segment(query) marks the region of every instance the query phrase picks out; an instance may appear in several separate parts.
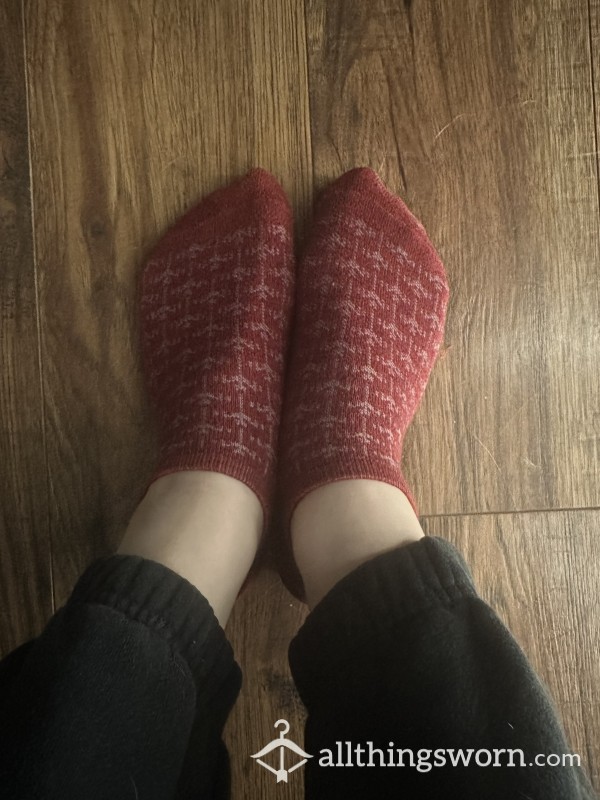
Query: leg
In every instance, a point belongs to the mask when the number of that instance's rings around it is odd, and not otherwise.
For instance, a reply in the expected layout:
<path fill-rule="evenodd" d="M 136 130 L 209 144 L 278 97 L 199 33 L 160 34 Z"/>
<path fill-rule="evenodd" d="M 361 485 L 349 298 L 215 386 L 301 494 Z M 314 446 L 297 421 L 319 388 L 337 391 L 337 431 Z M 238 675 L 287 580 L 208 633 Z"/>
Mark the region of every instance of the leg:
<path fill-rule="evenodd" d="M 118 554 L 94 562 L 79 580 L 67 604 L 52 619 L 40 637 L 11 655 L 0 667 L 0 784 L 6 797 L 84 798 L 128 797 L 224 800 L 229 794 L 228 756 L 220 735 L 240 687 L 241 674 L 223 630 L 232 605 L 253 560 L 268 520 L 283 371 L 283 356 L 292 294 L 291 213 L 281 189 L 267 173 L 257 170 L 229 188 L 212 194 L 177 223 L 157 245 L 144 269 L 141 285 L 141 322 L 144 371 L 160 432 L 160 458 L 145 496 L 130 523 Z"/>
<path fill-rule="evenodd" d="M 318 570 L 322 555 L 332 558 L 331 575 L 308 576 L 313 597 L 355 562 L 372 554 L 422 535 L 416 516 L 416 503 L 400 468 L 403 439 L 421 399 L 442 341 L 449 290 L 443 265 L 423 229 L 399 198 L 394 197 L 371 170 L 358 169 L 348 172 L 325 191 L 317 203 L 313 229 L 297 271 L 296 312 L 281 429 L 280 489 L 284 532 L 280 566 L 282 578 L 292 593 L 305 598 L 307 589 L 297 568 L 310 562 Z M 375 513 L 374 530 L 367 533 L 360 520 L 370 519 Z M 330 547 L 317 531 L 324 526 L 323 536 L 338 538 Z M 337 522 L 336 502 L 342 503 L 344 517 Z M 338 536 L 333 532 L 340 528 L 348 533 Z"/>
<path fill-rule="evenodd" d="M 339 580 L 370 558 L 408 543 L 421 539 L 424 535 L 414 510 L 404 493 L 395 487 L 379 481 L 358 479 L 338 481 L 316 489 L 305 496 L 296 507 L 291 523 L 291 529 L 294 557 L 302 577 L 308 605 L 312 609 Z"/>
<path fill-rule="evenodd" d="M 67 604 L 54 615 L 40 636 L 9 655 L 0 668 L 0 777 L 3 797 L 56 799 L 79 796 L 95 800 L 111 797 L 143 797 L 155 800 L 172 797 L 182 800 L 206 796 L 228 798 L 228 758 L 221 741 L 221 730 L 241 685 L 241 673 L 223 633 L 206 599 L 189 583 L 163 565 L 137 557 L 117 555 L 95 561 L 80 578 Z"/>
<path fill-rule="evenodd" d="M 424 536 L 416 515 L 416 505 L 400 468 L 403 437 L 422 396 L 442 338 L 448 292 L 443 268 L 422 227 L 369 170 L 355 170 L 344 176 L 325 192 L 316 209 L 314 230 L 298 270 L 297 313 L 282 429 L 281 482 L 288 558 L 282 561 L 282 576 L 292 592 L 307 599 L 312 611 L 290 648 L 290 665 L 308 713 L 305 747 L 313 755 L 306 767 L 306 797 L 335 799 L 395 797 L 504 800 L 509 797 L 542 797 L 552 800 L 592 797 L 582 772 L 572 768 L 509 768 L 506 761 L 488 769 L 474 765 L 455 768 L 438 763 L 450 748 L 470 751 L 522 749 L 528 762 L 537 754 L 569 752 L 554 709 L 522 652 L 491 609 L 477 595 L 465 563 L 448 543 Z M 348 753 L 346 742 L 363 749 Z"/>
<path fill-rule="evenodd" d="M 260 542 L 263 525 L 263 512 L 257 497 L 248 486 L 229 476 L 214 472 L 186 471 L 165 475 L 153 483 L 134 514 L 118 552 L 124 554 L 138 555 L 163 564 L 186 579 L 198 589 L 209 602 L 220 624 L 224 629 L 235 600 L 253 562 Z"/>
<path fill-rule="evenodd" d="M 478 597 L 467 567 L 455 549 L 443 540 L 426 537 L 368 560 L 336 584 L 317 605 L 290 646 L 290 665 L 308 714 L 304 746 L 312 756 L 305 768 L 306 800 L 326 797 L 332 800 L 363 800 L 405 796 L 417 800 L 439 797 L 460 800 L 502 800 L 528 797 L 549 800 L 592 800 L 596 797 L 583 770 L 568 759 L 559 766 L 535 765 L 536 756 L 571 756 L 554 704 L 520 648 L 493 610 Z M 345 742 L 353 744 L 350 755 Z"/>

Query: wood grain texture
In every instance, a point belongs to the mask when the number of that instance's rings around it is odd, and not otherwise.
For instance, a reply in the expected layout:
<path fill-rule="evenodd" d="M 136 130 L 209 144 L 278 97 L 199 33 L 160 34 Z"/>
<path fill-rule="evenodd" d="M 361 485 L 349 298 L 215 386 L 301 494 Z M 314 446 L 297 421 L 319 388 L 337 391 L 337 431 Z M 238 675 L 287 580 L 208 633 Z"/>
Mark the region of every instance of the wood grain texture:
<path fill-rule="evenodd" d="M 598 192 L 591 57 L 598 68 L 599 0 L 564 0 L 495 3 L 381 0 L 358 4 L 334 0 L 131 1 L 23 0 L 34 212 L 35 267 L 31 229 L 20 2 L 0 3 L 0 350 L 2 382 L 0 394 L 0 654 L 34 634 L 51 614 L 50 562 L 54 573 L 54 600 L 60 605 L 91 558 L 110 552 L 142 493 L 156 453 L 139 363 L 135 283 L 144 255 L 169 224 L 206 193 L 258 164 L 275 173 L 293 201 L 300 239 L 312 192 L 348 168 L 364 163 L 376 168 L 422 219 L 448 267 L 452 291 L 446 345 L 406 444 L 406 468 L 425 514 L 598 506 L 600 410 L 598 391 Z M 427 532 L 449 537 L 465 553 L 483 596 L 497 608 L 556 697 L 571 742 L 600 785 L 598 682 L 599 629 L 594 616 L 598 593 L 597 511 L 426 518 Z M 301 743 L 304 713 L 287 667 L 287 646 L 307 613 L 267 569 L 239 600 L 227 630 L 245 674 L 244 688 L 225 732 L 232 756 L 234 798 L 303 797 L 300 773 L 283 789 L 249 757 L 273 735 L 273 723 L 282 716 L 291 721 L 293 738 Z"/>
<path fill-rule="evenodd" d="M 590 74 L 592 97 L 595 119 L 595 145 L 593 150 L 583 156 L 589 159 L 596 169 L 600 196 L 600 151 L 599 147 L 600 135 L 600 0 L 588 0 L 590 19 L 590 39 L 591 59 Z"/>
<path fill-rule="evenodd" d="M 14 0 L 0 4 L 0 657 L 42 629 L 52 611 L 48 521 L 47 516 L 47 481 L 39 367 L 36 285 L 33 257 L 27 119 L 21 3 Z"/>
<path fill-rule="evenodd" d="M 424 222 L 447 267 L 452 288 L 445 347 L 406 442 L 406 473 L 413 481 L 423 514 L 600 506 L 598 475 L 600 432 L 600 394 L 598 376 L 600 329 L 598 194 L 593 107 L 590 85 L 589 22 L 587 0 L 510 1 L 502 3 L 376 0 L 369 3 L 306 1 L 315 186 L 319 187 L 350 167 L 362 164 L 374 167 Z"/>
<path fill-rule="evenodd" d="M 302 7 L 293 1 L 198 3 L 194 0 L 80 3 L 75 0 L 25 2 L 37 258 L 39 278 L 42 361 L 49 470 L 52 487 L 51 522 L 56 601 L 63 602 L 82 570 L 94 556 L 110 551 L 139 498 L 154 460 L 155 447 L 139 365 L 135 283 L 145 252 L 177 217 L 207 193 L 259 164 L 270 170 L 280 179 L 300 214 L 310 189 L 308 115 Z"/>
<path fill-rule="evenodd" d="M 465 557 L 482 598 L 490 604 L 513 634 L 553 697 L 573 751 L 579 754 L 596 787 L 600 786 L 600 632 L 598 617 L 600 582 L 600 510 L 586 511 L 435 517 L 422 519 L 427 534 L 450 540 Z M 306 616 L 306 609 L 287 593 L 275 574 L 264 572 L 238 601 L 227 631 L 244 674 L 243 689 L 226 727 L 226 740 L 231 756 L 233 798 L 253 798 L 299 800 L 303 797 L 302 775 L 294 772 L 285 788 L 275 783 L 271 775 L 258 767 L 249 756 L 273 738 L 272 724 L 282 717 L 291 722 L 290 736 L 302 746 L 305 711 L 295 689 L 287 661 L 287 647 Z"/>

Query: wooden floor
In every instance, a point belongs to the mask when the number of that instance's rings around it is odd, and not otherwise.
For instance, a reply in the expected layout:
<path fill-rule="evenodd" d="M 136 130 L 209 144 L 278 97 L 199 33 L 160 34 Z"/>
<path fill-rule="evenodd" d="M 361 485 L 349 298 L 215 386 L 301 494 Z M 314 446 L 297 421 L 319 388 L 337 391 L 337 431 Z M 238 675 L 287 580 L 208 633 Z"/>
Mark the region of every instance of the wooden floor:
<path fill-rule="evenodd" d="M 506 621 L 555 696 L 571 741 L 600 789 L 600 423 L 599 170 L 600 0 L 557 0 L 487 3 L 482 0 L 371 0 L 367 4 L 336 0 L 0 0 L 0 653 L 4 653 L 39 632 L 93 557 L 110 553 L 139 498 L 155 457 L 137 347 L 135 279 L 145 252 L 167 226 L 204 194 L 258 164 L 272 171 L 286 188 L 296 211 L 300 246 L 315 192 L 353 165 L 373 166 L 421 218 L 445 261 L 452 286 L 445 347 L 406 443 L 405 469 L 419 497 L 425 530 L 455 542 L 469 561 L 482 594 Z M 287 645 L 307 613 L 282 587 L 277 575 L 266 570 L 240 601 L 227 629 L 245 673 L 244 689 L 227 728 L 236 798 L 302 798 L 301 769 L 284 789 L 248 757 L 273 736 L 275 720 L 290 719 L 292 737 L 301 742 L 303 711 L 287 666 Z"/>

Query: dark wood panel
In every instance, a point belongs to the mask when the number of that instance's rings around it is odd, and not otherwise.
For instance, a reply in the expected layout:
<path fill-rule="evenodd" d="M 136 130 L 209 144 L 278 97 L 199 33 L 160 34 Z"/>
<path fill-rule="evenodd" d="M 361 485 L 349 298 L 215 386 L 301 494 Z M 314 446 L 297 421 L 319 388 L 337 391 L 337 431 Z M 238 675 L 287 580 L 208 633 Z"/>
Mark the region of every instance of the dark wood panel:
<path fill-rule="evenodd" d="M 26 3 L 33 178 L 36 215 L 35 237 L 39 276 L 44 387 L 52 497 L 51 511 L 56 599 L 62 603 L 86 563 L 115 544 L 139 497 L 152 465 L 155 445 L 140 371 L 137 335 L 135 281 L 145 252 L 170 223 L 206 193 L 258 164 L 274 172 L 288 191 L 296 209 L 301 213 L 310 190 L 309 137 L 302 8 L 290 0 L 199 4 L 193 0 L 123 3 L 117 0 L 95 3 L 36 1 Z"/>
<path fill-rule="evenodd" d="M 597 375 L 600 338 L 598 198 L 590 72 L 589 21 L 586 0 L 510 1 L 502 3 L 376 0 L 368 3 L 306 1 L 315 185 L 319 187 L 347 169 L 360 164 L 373 167 L 422 219 L 446 264 L 452 288 L 445 347 L 406 443 L 406 472 L 415 485 L 423 513 L 471 512 L 600 506 L 597 475 L 600 435 L 600 400 Z"/>
<path fill-rule="evenodd" d="M 28 148 L 28 134 L 24 68 L 24 48 L 21 2 L 12 0 L 0 4 L 0 657 L 39 631 L 52 611 L 50 582 L 51 578 L 47 513 L 47 478 L 40 384 L 36 289 L 33 257 Z"/>

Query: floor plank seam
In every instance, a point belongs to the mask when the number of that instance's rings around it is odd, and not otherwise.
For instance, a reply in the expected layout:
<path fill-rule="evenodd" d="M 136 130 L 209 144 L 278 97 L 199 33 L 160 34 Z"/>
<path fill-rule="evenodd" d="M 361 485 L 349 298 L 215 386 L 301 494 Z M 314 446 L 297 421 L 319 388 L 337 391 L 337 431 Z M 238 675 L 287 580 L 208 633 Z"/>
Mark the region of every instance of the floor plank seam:
<path fill-rule="evenodd" d="M 539 514 L 543 514 L 573 512 L 596 512 L 600 510 L 600 506 L 585 506 L 583 507 L 553 507 L 537 509 L 509 510 L 497 510 L 476 512 L 444 512 L 437 514 L 432 514 L 420 515 L 420 519 L 423 520 L 453 517 L 495 516 L 508 515 Z"/>

